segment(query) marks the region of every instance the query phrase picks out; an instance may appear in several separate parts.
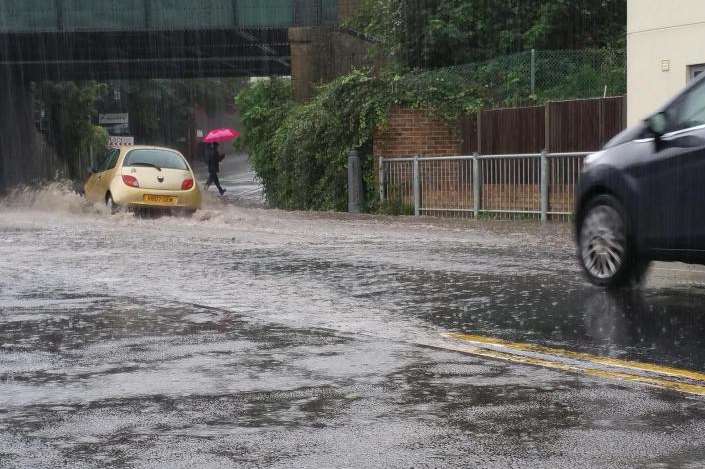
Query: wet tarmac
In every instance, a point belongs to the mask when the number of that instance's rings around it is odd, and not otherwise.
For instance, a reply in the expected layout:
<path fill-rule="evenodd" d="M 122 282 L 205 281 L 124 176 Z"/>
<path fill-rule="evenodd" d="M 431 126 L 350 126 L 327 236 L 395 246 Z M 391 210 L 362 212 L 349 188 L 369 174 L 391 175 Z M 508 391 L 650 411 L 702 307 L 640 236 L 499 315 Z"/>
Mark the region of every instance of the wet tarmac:
<path fill-rule="evenodd" d="M 705 372 L 705 274 L 681 265 L 658 264 L 641 290 L 612 296 L 585 284 L 576 266 L 569 227 L 518 222 L 484 222 L 294 213 L 240 207 L 209 196 L 206 208 L 190 219 L 166 217 L 145 220 L 123 213 L 112 217 L 56 186 L 39 193 L 18 194 L 0 205 L 0 467 L 42 468 L 417 467 L 661 468 L 705 466 L 705 397 L 621 378 L 616 373 L 584 373 L 465 350 L 448 334 L 464 334 L 551 348 L 593 356 Z"/>

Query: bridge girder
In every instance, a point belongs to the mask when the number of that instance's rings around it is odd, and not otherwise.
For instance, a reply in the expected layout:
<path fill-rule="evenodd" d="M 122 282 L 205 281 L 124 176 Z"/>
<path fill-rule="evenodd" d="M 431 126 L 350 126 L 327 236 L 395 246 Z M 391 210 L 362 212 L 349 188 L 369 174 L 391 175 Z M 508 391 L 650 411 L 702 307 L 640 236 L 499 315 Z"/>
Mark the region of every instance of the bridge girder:
<path fill-rule="evenodd" d="M 145 78 L 181 78 L 271 75 L 290 75 L 290 51 L 287 29 L 223 29 L 202 31 L 159 31 L 44 33 L 0 34 L 0 65 L 20 71 L 29 80 L 94 80 Z"/>

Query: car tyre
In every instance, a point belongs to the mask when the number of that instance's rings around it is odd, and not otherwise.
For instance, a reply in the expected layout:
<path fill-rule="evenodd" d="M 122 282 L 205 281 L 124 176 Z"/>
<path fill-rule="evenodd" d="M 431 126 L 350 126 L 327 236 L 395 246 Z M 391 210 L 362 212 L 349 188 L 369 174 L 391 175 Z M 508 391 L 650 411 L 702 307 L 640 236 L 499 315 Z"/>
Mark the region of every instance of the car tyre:
<path fill-rule="evenodd" d="M 629 221 L 621 204 L 617 199 L 610 195 L 604 194 L 593 198 L 587 204 L 582 217 L 578 226 L 578 255 L 579 261 L 589 281 L 595 285 L 605 288 L 612 289 L 638 285 L 642 279 L 648 267 L 648 262 L 639 259 L 636 250 Z"/>
<path fill-rule="evenodd" d="M 119 211 L 119 207 L 114 201 L 112 196 L 109 192 L 106 197 L 106 207 L 107 207 L 110 214 L 110 215 L 114 215 L 115 214 Z"/>

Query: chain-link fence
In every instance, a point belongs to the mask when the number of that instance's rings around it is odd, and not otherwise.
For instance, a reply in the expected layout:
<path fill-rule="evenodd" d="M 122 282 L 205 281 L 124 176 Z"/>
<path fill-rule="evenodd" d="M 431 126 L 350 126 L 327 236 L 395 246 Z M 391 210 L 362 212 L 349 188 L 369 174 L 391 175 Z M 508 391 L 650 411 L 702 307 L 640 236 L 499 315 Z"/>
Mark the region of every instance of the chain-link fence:
<path fill-rule="evenodd" d="M 461 76 L 481 93 L 484 101 L 490 106 L 518 106 L 555 100 L 623 95 L 626 91 L 626 52 L 621 49 L 584 49 L 580 50 L 536 50 L 498 57 L 488 61 L 461 65 L 429 71 L 424 73 L 441 78 L 445 75 Z"/>

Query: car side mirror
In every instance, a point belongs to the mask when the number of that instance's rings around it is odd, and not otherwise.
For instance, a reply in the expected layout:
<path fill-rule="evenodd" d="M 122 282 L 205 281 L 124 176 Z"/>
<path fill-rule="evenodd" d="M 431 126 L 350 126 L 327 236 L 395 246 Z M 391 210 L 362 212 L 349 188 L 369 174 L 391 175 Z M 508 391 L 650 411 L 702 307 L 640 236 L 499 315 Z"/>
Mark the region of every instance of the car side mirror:
<path fill-rule="evenodd" d="M 659 112 L 646 120 L 646 125 L 649 131 L 653 134 L 656 139 L 658 139 L 665 134 L 667 129 L 668 123 L 666 115 L 664 112 Z"/>

